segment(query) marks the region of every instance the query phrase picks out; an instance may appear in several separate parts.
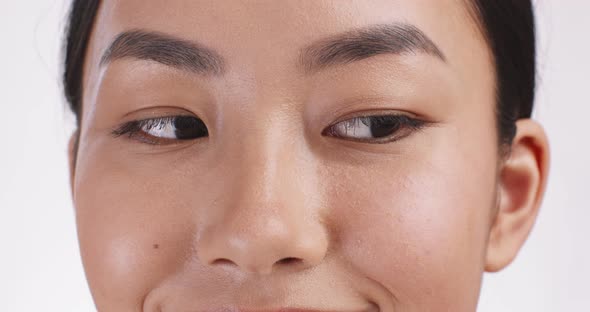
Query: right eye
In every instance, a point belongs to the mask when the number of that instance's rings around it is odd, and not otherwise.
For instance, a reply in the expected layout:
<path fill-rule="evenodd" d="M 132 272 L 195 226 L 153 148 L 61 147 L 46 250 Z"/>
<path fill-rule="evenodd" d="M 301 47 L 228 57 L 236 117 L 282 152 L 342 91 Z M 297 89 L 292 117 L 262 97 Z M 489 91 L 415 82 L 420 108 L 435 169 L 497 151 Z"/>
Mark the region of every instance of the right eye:
<path fill-rule="evenodd" d="M 193 140 L 208 136 L 208 131 L 206 126 L 201 119 L 191 116 L 169 116 L 133 121 L 124 124 L 113 131 L 113 135 L 118 137 L 126 134 L 129 138 L 136 139 L 144 143 L 153 144 L 169 144 L 181 141 Z"/>

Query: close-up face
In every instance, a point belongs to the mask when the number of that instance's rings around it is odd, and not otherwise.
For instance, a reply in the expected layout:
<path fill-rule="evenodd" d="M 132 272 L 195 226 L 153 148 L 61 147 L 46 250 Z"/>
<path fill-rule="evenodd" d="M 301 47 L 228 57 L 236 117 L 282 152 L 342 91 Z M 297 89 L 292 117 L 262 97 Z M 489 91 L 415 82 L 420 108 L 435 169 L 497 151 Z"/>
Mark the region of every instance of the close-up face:
<path fill-rule="evenodd" d="M 483 272 L 500 270 L 512 260 L 534 222 L 545 174 L 529 168 L 546 168 L 546 159 L 534 164 L 536 142 L 526 135 L 515 135 L 517 162 L 504 156 L 498 129 L 494 56 L 468 0 L 280 1 L 104 0 L 96 14 L 84 62 L 82 103 L 76 149 L 72 154 L 72 186 L 81 254 L 90 288 L 98 311 L 194 311 L 304 309 L 331 311 L 476 311 Z M 526 124 L 518 130 L 540 133 L 534 124 Z M 497 220 L 513 220 L 506 226 L 496 225 Z"/>

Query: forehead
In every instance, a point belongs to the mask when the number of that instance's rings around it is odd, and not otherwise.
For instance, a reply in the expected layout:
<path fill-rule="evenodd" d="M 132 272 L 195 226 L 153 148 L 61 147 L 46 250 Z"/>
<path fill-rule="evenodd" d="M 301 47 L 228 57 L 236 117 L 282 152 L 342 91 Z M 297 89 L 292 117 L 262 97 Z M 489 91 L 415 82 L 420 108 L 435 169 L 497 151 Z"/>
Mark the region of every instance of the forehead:
<path fill-rule="evenodd" d="M 451 24 L 458 22 L 464 24 L 467 11 L 465 2 L 458 0 L 341 0 L 337 1 L 315 0 L 288 0 L 278 1 L 266 0 L 248 1 L 226 0 L 207 1 L 199 0 L 152 0 L 148 2 L 139 0 L 106 0 L 101 3 L 100 21 L 111 23 L 115 26 L 143 25 L 174 32 L 194 31 L 213 32 L 218 35 L 240 32 L 265 34 L 269 37 L 278 34 L 286 38 L 295 39 L 306 33 L 308 39 L 325 32 L 334 32 L 348 27 L 374 23 L 383 23 L 397 21 L 410 21 L 432 31 L 444 26 L 448 31 L 453 28 Z M 280 32 L 287 29 L 292 30 L 291 34 Z M 314 29 L 312 33 L 308 32 L 309 29 Z"/>
<path fill-rule="evenodd" d="M 444 71 L 446 80 L 451 81 L 458 91 L 464 89 L 466 104 L 484 96 L 491 100 L 494 81 L 490 52 L 465 2 L 461 0 L 374 0 L 369 2 L 364 0 L 341 0 L 337 1 L 307 0 L 278 1 L 268 0 L 246 1 L 219 0 L 213 1 L 179 0 L 151 0 L 148 5 L 145 0 L 104 0 L 101 4 L 94 26 L 85 63 L 84 90 L 84 102 L 88 102 L 88 92 L 92 94 L 100 79 L 100 61 L 117 36 L 126 31 L 138 29 L 162 33 L 191 42 L 196 42 L 216 52 L 226 60 L 231 71 L 246 72 L 257 80 L 288 81 L 294 77 L 298 58 L 302 48 L 328 37 L 369 26 L 400 23 L 413 26 L 422 31 L 440 50 L 445 58 Z M 426 72 L 412 72 L 415 76 L 430 75 Z"/>
<path fill-rule="evenodd" d="M 309 42 L 334 34 L 365 26 L 380 24 L 403 23 L 415 26 L 431 38 L 450 59 L 451 64 L 456 59 L 461 59 L 466 53 L 474 54 L 481 50 L 487 50 L 464 1 L 456 0 L 409 0 L 403 1 L 381 0 L 366 1 L 362 0 L 322 1 L 318 0 L 268 1 L 242 1 L 220 0 L 215 1 L 159 0 L 144 1 L 138 0 L 106 0 L 101 3 L 89 52 L 98 54 L 90 56 L 95 62 L 119 33 L 132 29 L 143 29 L 171 34 L 184 39 L 197 41 L 220 52 L 225 57 L 245 60 L 265 56 L 267 64 L 278 58 L 282 62 Z"/>

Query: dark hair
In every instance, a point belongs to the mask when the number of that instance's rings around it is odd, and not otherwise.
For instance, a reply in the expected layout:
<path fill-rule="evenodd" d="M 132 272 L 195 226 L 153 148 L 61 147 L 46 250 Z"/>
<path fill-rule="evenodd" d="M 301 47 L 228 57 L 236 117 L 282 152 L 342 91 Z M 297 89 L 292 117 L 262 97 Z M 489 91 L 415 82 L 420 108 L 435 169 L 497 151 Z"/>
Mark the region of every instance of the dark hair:
<path fill-rule="evenodd" d="M 530 117 L 534 103 L 535 83 L 535 63 L 536 53 L 534 15 L 531 0 L 503 0 L 499 1 L 481 0 L 466 0 L 472 3 L 472 11 L 491 50 L 494 58 L 496 79 L 496 104 L 498 135 L 501 145 L 509 145 L 512 141 L 516 132 L 516 120 Z M 66 99 L 79 124 L 81 111 L 83 66 L 89 40 L 100 2 L 99 0 L 73 0 L 69 17 L 69 22 L 66 32 L 65 53 L 63 82 Z"/>
<path fill-rule="evenodd" d="M 499 136 L 500 142 L 506 145 L 511 143 L 516 133 L 516 120 L 531 117 L 535 97 L 536 59 L 535 22 L 531 0 L 503 0 L 499 1 L 481 0 L 472 0 L 474 9 L 485 37 L 494 57 L 496 74 L 496 107 Z"/>
<path fill-rule="evenodd" d="M 100 2 L 99 0 L 73 0 L 70 11 L 66 31 L 64 51 L 65 53 L 64 64 L 63 83 L 65 96 L 70 108 L 75 115 L 79 126 L 82 103 L 82 96 L 83 70 L 86 52 L 94 22 L 97 14 Z"/>

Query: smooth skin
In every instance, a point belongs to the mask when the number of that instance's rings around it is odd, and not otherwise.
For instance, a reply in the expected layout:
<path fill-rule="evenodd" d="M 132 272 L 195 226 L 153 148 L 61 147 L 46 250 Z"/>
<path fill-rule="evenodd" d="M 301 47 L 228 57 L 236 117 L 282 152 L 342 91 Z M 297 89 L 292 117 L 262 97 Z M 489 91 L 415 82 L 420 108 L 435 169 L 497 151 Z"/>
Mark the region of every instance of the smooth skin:
<path fill-rule="evenodd" d="M 458 0 L 260 1 L 106 0 L 101 3 L 86 56 L 81 124 L 70 145 L 72 187 L 81 253 L 92 295 L 99 311 L 205 311 L 225 309 L 264 310 L 290 308 L 347 311 L 476 311 L 483 272 L 500 271 L 514 259 L 534 224 L 547 181 L 549 150 L 543 128 L 532 119 L 519 120 L 510 153 L 506 157 L 498 143 L 494 98 L 495 79 L 491 53 L 466 3 Z M 302 49 L 313 42 L 372 25 L 395 23 L 415 25 L 444 53 L 445 61 L 423 51 L 384 54 L 309 72 L 298 66 Z M 101 65 L 102 55 L 120 33 L 137 29 L 164 34 L 203 46 L 223 57 L 226 67 L 221 76 L 204 75 L 157 62 L 128 57 Z M 402 114 L 428 121 L 427 127 L 405 130 L 402 138 L 383 144 L 327 135 L 324 130 L 337 122 L 366 114 Z M 114 136 L 112 130 L 129 121 L 175 115 L 198 116 L 208 128 L 209 136 L 193 140 L 170 140 L 154 145 L 128 135 Z M 74 143 L 79 133 L 77 153 Z"/>

